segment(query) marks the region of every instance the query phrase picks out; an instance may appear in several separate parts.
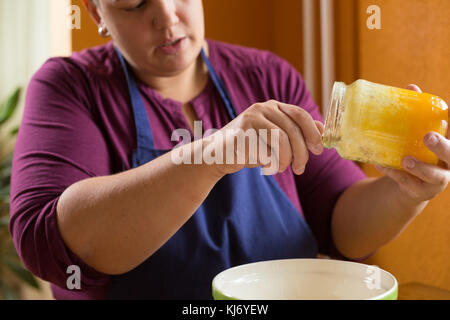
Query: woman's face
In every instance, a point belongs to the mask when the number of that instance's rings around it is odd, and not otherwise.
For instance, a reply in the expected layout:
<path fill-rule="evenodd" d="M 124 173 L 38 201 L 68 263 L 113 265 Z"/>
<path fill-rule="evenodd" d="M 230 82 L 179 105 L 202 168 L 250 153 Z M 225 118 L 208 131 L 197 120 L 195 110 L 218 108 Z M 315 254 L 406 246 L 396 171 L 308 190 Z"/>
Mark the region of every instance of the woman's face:
<path fill-rule="evenodd" d="M 106 26 L 114 41 L 131 65 L 140 72 L 162 77 L 175 76 L 196 61 L 204 41 L 204 21 L 202 0 L 99 0 L 100 7 L 96 10 Z"/>

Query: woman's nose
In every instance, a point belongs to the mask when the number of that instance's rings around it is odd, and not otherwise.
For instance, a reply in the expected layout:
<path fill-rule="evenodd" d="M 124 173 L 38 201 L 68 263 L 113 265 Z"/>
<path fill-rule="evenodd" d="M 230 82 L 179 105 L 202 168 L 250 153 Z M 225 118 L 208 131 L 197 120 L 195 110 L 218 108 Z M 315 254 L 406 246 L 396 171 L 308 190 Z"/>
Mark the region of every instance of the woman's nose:
<path fill-rule="evenodd" d="M 179 23 L 179 18 L 177 14 L 175 2 L 174 0 L 156 0 L 155 3 L 155 8 L 153 22 L 154 26 L 158 29 L 166 29 L 170 27 Z"/>

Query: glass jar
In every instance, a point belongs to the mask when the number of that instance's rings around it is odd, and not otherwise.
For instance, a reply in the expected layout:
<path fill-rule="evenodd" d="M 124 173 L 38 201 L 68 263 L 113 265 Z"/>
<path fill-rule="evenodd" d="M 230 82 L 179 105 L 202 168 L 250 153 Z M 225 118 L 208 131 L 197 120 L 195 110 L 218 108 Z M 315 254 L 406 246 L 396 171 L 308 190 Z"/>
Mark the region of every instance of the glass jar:
<path fill-rule="evenodd" d="M 340 82 L 334 84 L 330 108 L 328 112 L 323 139 L 325 148 L 335 148 L 341 157 L 351 160 L 375 164 L 398 169 L 402 169 L 402 159 L 406 156 L 412 156 L 421 161 L 431 164 L 438 164 L 438 157 L 425 146 L 424 138 L 427 133 L 433 131 L 445 136 L 447 132 L 448 120 L 448 105 L 440 98 L 430 94 L 417 92 L 373 83 L 363 80 L 359 80 L 350 85 Z"/>

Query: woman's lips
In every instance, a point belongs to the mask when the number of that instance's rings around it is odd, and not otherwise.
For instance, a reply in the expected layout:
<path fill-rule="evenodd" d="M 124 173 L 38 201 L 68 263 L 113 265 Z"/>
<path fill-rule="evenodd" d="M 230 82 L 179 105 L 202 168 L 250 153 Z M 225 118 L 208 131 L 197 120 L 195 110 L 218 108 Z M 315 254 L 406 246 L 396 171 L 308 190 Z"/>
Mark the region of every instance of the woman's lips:
<path fill-rule="evenodd" d="M 163 53 L 172 55 L 177 54 L 183 49 L 186 41 L 186 36 L 181 38 L 167 39 L 164 44 L 159 46 L 158 49 L 163 52 Z"/>

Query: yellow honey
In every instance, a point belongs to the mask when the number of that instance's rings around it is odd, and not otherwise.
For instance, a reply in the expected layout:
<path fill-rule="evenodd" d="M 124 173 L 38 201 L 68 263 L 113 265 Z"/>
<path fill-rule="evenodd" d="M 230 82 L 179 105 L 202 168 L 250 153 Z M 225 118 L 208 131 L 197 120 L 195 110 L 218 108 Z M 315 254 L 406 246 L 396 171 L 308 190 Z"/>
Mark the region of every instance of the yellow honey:
<path fill-rule="evenodd" d="M 424 139 L 425 135 L 433 131 L 445 136 L 447 132 L 448 122 L 448 106 L 442 99 L 434 95 L 423 93 L 377 84 L 363 80 L 359 80 L 350 85 L 340 82 L 336 82 L 333 89 L 331 104 L 328 112 L 323 139 L 325 148 L 335 148 L 341 157 L 349 159 L 398 169 L 402 169 L 401 163 L 404 156 L 412 156 L 419 160 L 431 164 L 437 164 L 440 159 L 425 146 Z"/>

